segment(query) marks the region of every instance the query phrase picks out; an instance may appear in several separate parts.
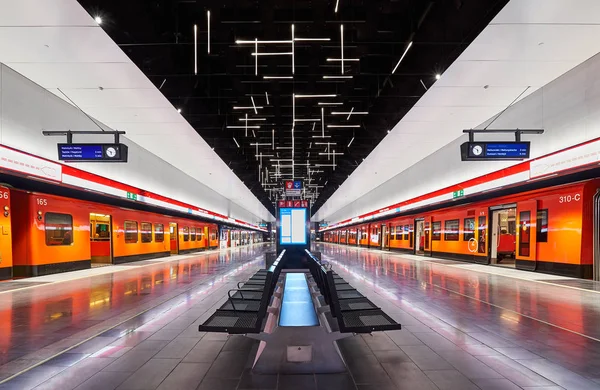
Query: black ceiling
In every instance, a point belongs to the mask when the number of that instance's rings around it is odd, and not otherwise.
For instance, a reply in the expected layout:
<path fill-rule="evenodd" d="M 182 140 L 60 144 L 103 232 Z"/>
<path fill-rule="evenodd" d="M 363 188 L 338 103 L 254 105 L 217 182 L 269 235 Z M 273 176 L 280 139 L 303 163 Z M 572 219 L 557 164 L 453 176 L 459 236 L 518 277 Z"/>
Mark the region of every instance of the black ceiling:
<path fill-rule="evenodd" d="M 203 0 L 79 0 L 92 16 L 102 16 L 102 26 L 111 37 L 174 105 L 197 131 L 269 210 L 273 211 L 273 201 L 280 197 L 281 179 L 292 179 L 292 138 L 293 142 L 294 177 L 304 179 L 308 194 L 314 193 L 313 213 L 321 206 L 435 81 L 435 73 L 442 73 L 463 51 L 509 0 L 295 0 Z M 292 23 L 295 35 L 293 79 L 264 79 L 264 76 L 292 76 L 292 55 L 258 56 L 258 70 L 253 55 L 255 44 L 236 44 L 237 40 L 288 41 L 284 43 L 258 43 L 258 53 L 291 53 Z M 338 95 L 334 98 L 295 98 L 296 121 L 292 137 L 293 95 Z M 352 78 L 323 78 L 342 75 L 341 61 L 326 61 L 341 58 L 341 24 L 344 30 L 344 75 Z M 304 119 L 321 119 L 321 107 L 324 111 L 326 138 L 318 138 L 322 133 L 321 122 L 297 121 Z M 275 145 L 259 145 L 259 153 L 274 156 L 257 160 L 255 143 L 271 144 L 274 130 Z M 248 121 L 249 128 L 232 129 L 227 126 L 244 126 L 246 113 L 250 119 L 265 118 L 261 121 Z M 393 75 L 392 71 L 410 43 L 414 42 Z M 210 55 L 208 51 L 207 11 L 210 11 Z M 369 115 L 335 115 L 331 113 L 353 111 Z M 252 107 L 252 96 L 258 109 L 235 110 L 235 106 Z M 338 102 L 344 105 L 318 106 L 319 102 Z M 329 41 L 305 41 L 300 38 L 329 38 Z M 360 127 L 328 128 L 327 125 L 356 125 Z M 261 183 L 259 175 L 268 171 L 270 177 Z M 194 48 L 197 52 L 197 75 L 194 68 Z M 194 25 L 197 25 L 197 46 L 194 45 Z M 276 177 L 278 163 L 281 176 Z"/>

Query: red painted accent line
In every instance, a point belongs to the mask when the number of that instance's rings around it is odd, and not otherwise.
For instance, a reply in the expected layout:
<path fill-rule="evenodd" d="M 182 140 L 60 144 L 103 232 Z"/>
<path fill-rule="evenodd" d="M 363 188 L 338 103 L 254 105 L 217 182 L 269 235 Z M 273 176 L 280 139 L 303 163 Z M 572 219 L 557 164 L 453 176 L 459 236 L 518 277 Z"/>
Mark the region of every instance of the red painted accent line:
<path fill-rule="evenodd" d="M 27 155 L 62 166 L 62 175 L 69 175 L 74 177 L 110 187 L 120 190 L 156 200 L 162 201 L 174 205 L 205 213 L 228 220 L 227 216 L 191 205 L 189 204 L 141 189 L 107 178 L 79 169 L 65 164 L 40 157 L 17 149 L 2 145 L 2 147 Z M 242 224 L 257 230 L 266 231 L 257 226 L 241 220 L 235 219 L 235 222 Z"/>
<path fill-rule="evenodd" d="M 457 191 L 463 189 L 490 182 L 508 176 L 528 171 L 530 170 L 530 163 L 534 161 L 579 147 L 600 140 L 600 138 L 596 138 L 591 140 L 562 149 L 539 157 L 535 159 L 530 160 L 481 176 L 432 192 L 401 202 L 355 217 L 351 218 L 329 225 L 326 230 L 330 230 L 340 225 L 350 222 L 355 219 L 360 219 L 381 213 L 390 209 L 407 206 L 419 202 Z"/>

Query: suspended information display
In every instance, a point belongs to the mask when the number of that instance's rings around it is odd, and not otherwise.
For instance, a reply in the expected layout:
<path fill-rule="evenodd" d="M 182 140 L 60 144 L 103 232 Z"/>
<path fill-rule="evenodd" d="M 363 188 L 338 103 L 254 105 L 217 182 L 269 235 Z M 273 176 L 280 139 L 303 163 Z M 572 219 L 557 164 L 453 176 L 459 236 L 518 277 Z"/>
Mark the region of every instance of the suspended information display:
<path fill-rule="evenodd" d="M 126 145 L 122 144 L 78 144 L 69 143 L 65 144 L 58 144 L 58 159 L 62 161 L 77 162 L 127 162 L 128 149 Z"/>
<path fill-rule="evenodd" d="M 463 161 L 482 160 L 521 160 L 529 158 L 530 154 L 530 142 L 466 142 L 461 145 L 461 157 Z"/>

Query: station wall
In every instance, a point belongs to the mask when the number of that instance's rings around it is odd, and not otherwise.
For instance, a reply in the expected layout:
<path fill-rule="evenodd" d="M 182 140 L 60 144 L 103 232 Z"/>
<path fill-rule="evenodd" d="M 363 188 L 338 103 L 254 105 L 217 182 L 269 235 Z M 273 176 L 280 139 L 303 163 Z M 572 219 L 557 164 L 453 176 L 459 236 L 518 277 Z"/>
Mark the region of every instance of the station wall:
<path fill-rule="evenodd" d="M 523 136 L 523 140 L 532 141 L 531 158 L 539 157 L 600 136 L 600 53 L 514 104 L 493 122 L 489 129 L 545 129 L 544 135 Z M 441 189 L 515 164 L 515 162 L 462 162 L 460 156 L 460 145 L 468 140 L 468 136 L 464 135 L 392 178 L 355 201 L 343 207 L 325 204 L 313 217 L 313 221 L 323 221 L 334 223 L 373 211 Z M 484 135 L 477 135 L 476 140 L 515 140 L 513 135 Z M 484 129 L 494 118 L 474 128 Z M 394 138 L 393 133 L 382 142 L 393 142 Z"/>
<path fill-rule="evenodd" d="M 68 102 L 66 97 L 60 97 L 29 80 L 5 65 L 0 64 L 0 144 L 15 148 L 51 160 L 57 160 L 57 142 L 65 142 L 64 138 L 42 136 L 42 130 L 90 130 L 99 131 L 98 126 L 76 107 Z M 214 191 L 208 186 L 198 181 L 131 141 L 125 136 L 120 140 L 129 146 L 129 161 L 125 164 L 80 163 L 71 165 L 80 169 L 145 190 L 247 222 L 257 224 L 266 216 L 271 216 L 266 210 L 259 216 L 245 209 Z M 113 142 L 112 136 L 78 138 L 74 135 L 74 142 Z M 104 130 L 113 130 L 96 121 Z M 204 169 L 199 165 L 196 169 Z"/>

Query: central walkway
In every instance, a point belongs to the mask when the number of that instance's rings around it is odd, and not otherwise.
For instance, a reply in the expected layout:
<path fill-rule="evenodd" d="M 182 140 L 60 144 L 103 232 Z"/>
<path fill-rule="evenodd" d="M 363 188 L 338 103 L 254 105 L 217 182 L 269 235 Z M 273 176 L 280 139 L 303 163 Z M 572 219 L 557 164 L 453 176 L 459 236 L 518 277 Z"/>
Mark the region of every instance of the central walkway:
<path fill-rule="evenodd" d="M 19 282 L 18 287 L 31 282 L 31 288 L 0 292 L 2 365 L 0 389 L 103 389 L 242 390 L 246 389 L 301 390 L 389 390 L 393 389 L 510 390 L 600 389 L 599 292 L 560 285 L 565 281 L 545 275 L 487 267 L 474 269 L 470 264 L 327 244 L 315 247 L 340 275 L 402 325 L 402 330 L 363 335 L 341 340 L 339 345 L 349 369 L 347 374 L 315 375 L 256 375 L 249 371 L 258 342 L 243 337 L 200 333 L 198 328 L 226 298 L 228 290 L 264 266 L 263 253 L 273 248 L 265 245 L 172 258 L 161 262 L 136 263 L 130 270 L 119 268 L 86 271 L 91 275 L 74 273 Z"/>

